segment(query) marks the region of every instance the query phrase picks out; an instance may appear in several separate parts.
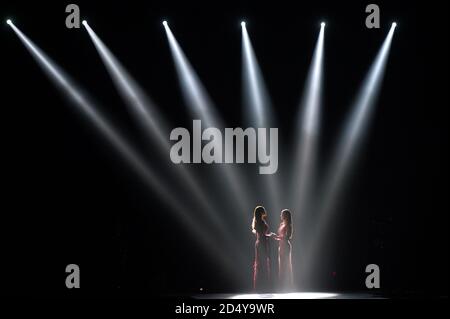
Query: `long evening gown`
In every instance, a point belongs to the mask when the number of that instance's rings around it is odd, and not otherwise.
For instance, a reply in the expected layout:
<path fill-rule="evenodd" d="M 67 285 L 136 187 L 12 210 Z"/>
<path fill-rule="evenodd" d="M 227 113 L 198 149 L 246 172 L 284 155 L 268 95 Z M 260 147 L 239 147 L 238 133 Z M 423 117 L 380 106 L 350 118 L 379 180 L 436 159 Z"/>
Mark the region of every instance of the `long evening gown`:
<path fill-rule="evenodd" d="M 265 291 L 270 289 L 271 272 L 270 267 L 270 246 L 269 237 L 267 236 L 269 228 L 265 221 L 263 224 L 256 227 L 255 257 L 254 261 L 253 270 L 253 289 L 256 291 Z"/>
<path fill-rule="evenodd" d="M 291 256 L 291 245 L 290 238 L 291 232 L 288 226 L 283 223 L 282 222 L 278 230 L 279 245 L 278 250 L 279 279 L 279 282 L 282 289 L 289 289 L 293 287 L 292 259 Z"/>

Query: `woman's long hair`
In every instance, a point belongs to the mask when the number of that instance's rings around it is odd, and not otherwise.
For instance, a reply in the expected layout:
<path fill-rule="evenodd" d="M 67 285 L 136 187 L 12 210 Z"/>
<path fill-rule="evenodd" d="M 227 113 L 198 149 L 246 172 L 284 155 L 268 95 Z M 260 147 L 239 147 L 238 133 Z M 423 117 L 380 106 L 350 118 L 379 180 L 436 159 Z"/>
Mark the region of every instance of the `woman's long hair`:
<path fill-rule="evenodd" d="M 266 224 L 264 219 L 267 214 L 265 208 L 262 206 L 256 206 L 253 213 L 252 228 L 252 232 L 255 234 L 262 229 L 263 229 L 264 225 Z"/>
<path fill-rule="evenodd" d="M 281 216 L 282 222 L 287 229 L 286 234 L 287 238 L 290 239 L 292 238 L 293 231 L 292 222 L 292 216 L 291 212 L 287 209 L 283 209 L 281 212 Z"/>

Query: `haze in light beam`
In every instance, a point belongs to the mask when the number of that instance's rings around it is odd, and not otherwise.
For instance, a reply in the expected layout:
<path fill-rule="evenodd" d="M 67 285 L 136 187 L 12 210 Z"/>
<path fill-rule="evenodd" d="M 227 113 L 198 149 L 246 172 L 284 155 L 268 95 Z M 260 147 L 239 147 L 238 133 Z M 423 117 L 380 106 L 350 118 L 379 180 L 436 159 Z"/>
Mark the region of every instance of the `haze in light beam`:
<path fill-rule="evenodd" d="M 117 89 L 129 107 L 138 123 L 145 129 L 148 137 L 158 145 L 164 157 L 170 153 L 169 132 L 165 123 L 155 106 L 137 83 L 103 42 L 92 29 L 86 21 L 83 24 L 87 31 L 110 75 Z M 198 211 L 204 219 L 210 221 L 211 225 L 230 243 L 229 248 L 239 252 L 240 247 L 235 239 L 235 235 L 225 227 L 221 219 L 222 214 L 217 213 L 223 208 L 212 204 L 205 194 L 193 175 L 182 165 L 173 165 L 173 173 L 177 174 L 178 179 L 182 181 L 186 191 L 192 193 L 199 204 L 201 211 Z"/>
<path fill-rule="evenodd" d="M 198 76 L 189 62 L 168 25 L 169 24 L 163 24 L 167 35 L 170 48 L 184 98 L 190 110 L 196 118 L 201 118 L 207 127 L 223 128 L 225 127 L 220 117 L 216 112 L 213 104 Z M 234 203 L 238 205 L 237 209 L 231 209 L 242 222 L 238 224 L 241 225 L 243 230 L 249 230 L 244 223 L 248 222 L 247 214 L 253 210 L 256 205 L 251 199 L 253 198 L 250 194 L 246 185 L 246 181 L 238 175 L 232 165 L 224 165 L 220 167 L 228 186 L 224 191 L 232 201 L 227 202 L 229 205 Z"/>
<path fill-rule="evenodd" d="M 333 209 L 337 209 L 341 195 L 342 190 L 345 185 L 346 178 L 355 162 L 355 157 L 360 153 L 362 140 L 369 126 L 369 121 L 373 113 L 379 93 L 388 58 L 395 27 L 395 25 L 392 25 L 382 45 L 361 86 L 351 109 L 351 113 L 345 124 L 344 130 L 333 156 L 325 176 L 323 188 L 319 198 L 319 203 L 318 220 L 310 233 L 311 235 L 309 246 L 303 257 L 308 264 L 305 268 L 306 277 L 314 278 L 311 273 L 317 269 L 316 265 L 320 247 L 324 242 L 336 213 Z"/>
<path fill-rule="evenodd" d="M 290 196 L 289 202 L 293 209 L 298 214 L 303 214 L 304 211 L 309 208 L 307 201 L 310 197 L 311 190 L 314 186 L 315 172 L 315 164 L 317 156 L 317 149 L 319 130 L 320 113 L 322 89 L 323 65 L 324 37 L 325 26 L 321 24 L 319 35 L 316 43 L 310 68 L 307 76 L 306 83 L 302 99 L 300 104 L 301 112 L 297 122 L 299 141 L 295 149 L 293 166 L 294 178 L 291 188 L 292 192 Z"/>
<path fill-rule="evenodd" d="M 256 127 L 269 127 L 270 124 L 273 123 L 274 115 L 271 109 L 271 103 L 261 70 L 252 46 L 250 38 L 245 24 L 242 24 L 242 65 L 243 81 L 246 112 L 251 124 Z"/>
<path fill-rule="evenodd" d="M 343 180 L 354 162 L 352 158 L 359 153 L 361 142 L 369 126 L 369 121 L 372 116 L 383 78 L 388 58 L 390 48 L 395 28 L 395 26 L 392 26 L 365 79 L 353 105 L 351 113 L 345 124 L 344 130 L 329 169 L 327 177 L 324 182 L 327 190 L 322 198 L 322 202 L 324 207 L 320 213 L 325 216 L 330 209 L 334 206 L 334 202 L 337 198 L 339 188 L 341 188 Z"/>
<path fill-rule="evenodd" d="M 270 98 L 255 54 L 247 31 L 246 24 L 242 22 L 242 76 L 244 100 L 244 111 L 250 126 L 255 127 L 278 127 L 272 109 Z M 265 205 L 268 210 L 276 214 L 273 214 L 274 220 L 277 219 L 277 214 L 282 208 L 279 193 L 280 186 L 277 179 L 278 175 L 275 174 L 267 176 L 257 176 L 258 184 L 265 188 L 261 195 L 267 199 Z"/>
<path fill-rule="evenodd" d="M 235 270 L 235 261 L 231 258 L 223 253 L 223 251 L 213 244 L 215 237 L 204 227 L 191 218 L 184 214 L 185 206 L 181 204 L 171 191 L 169 187 L 163 184 L 153 171 L 149 169 L 140 155 L 135 151 L 106 119 L 106 118 L 97 111 L 95 106 L 90 99 L 68 75 L 40 49 L 12 23 L 9 24 L 35 60 L 49 78 L 65 95 L 77 108 L 84 116 L 118 152 L 131 166 L 150 188 L 154 192 L 160 197 L 163 202 L 171 208 L 171 212 L 175 213 L 180 221 L 190 230 L 192 235 L 198 242 L 210 255 L 212 259 L 218 261 L 218 266 L 222 266 L 231 280 L 236 280 L 239 276 Z"/>

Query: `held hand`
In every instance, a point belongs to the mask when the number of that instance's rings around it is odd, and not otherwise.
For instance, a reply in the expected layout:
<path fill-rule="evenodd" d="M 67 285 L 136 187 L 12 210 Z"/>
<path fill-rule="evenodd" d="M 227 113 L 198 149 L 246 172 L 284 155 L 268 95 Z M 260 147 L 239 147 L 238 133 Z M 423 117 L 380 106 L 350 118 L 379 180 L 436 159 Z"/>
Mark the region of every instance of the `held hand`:
<path fill-rule="evenodd" d="M 276 240 L 278 241 L 281 240 L 281 237 L 279 236 L 275 233 L 271 233 L 271 237 L 272 237 Z"/>

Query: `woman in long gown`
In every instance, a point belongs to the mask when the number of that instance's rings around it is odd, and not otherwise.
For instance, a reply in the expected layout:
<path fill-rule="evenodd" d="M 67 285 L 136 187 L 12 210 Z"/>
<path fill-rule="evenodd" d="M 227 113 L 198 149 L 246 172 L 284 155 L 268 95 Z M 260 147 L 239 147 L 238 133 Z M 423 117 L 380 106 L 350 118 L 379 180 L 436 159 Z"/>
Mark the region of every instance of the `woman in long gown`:
<path fill-rule="evenodd" d="M 253 289 L 256 291 L 265 291 L 270 289 L 271 278 L 270 259 L 270 247 L 269 238 L 275 234 L 269 232 L 269 227 L 266 221 L 267 212 L 263 206 L 258 206 L 254 209 L 252 225 L 252 232 L 256 235 L 255 248 L 255 257 L 253 267 Z"/>
<path fill-rule="evenodd" d="M 280 225 L 278 229 L 278 233 L 275 239 L 278 240 L 279 245 L 278 250 L 278 263 L 279 271 L 278 276 L 279 278 L 280 288 L 284 290 L 288 290 L 293 288 L 293 274 L 292 270 L 291 245 L 291 241 L 293 230 L 292 223 L 292 219 L 291 212 L 287 209 L 282 210 L 280 215 L 281 221 Z"/>

